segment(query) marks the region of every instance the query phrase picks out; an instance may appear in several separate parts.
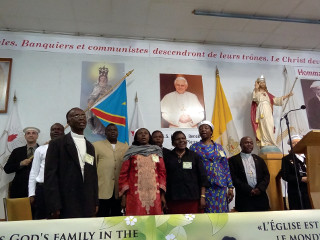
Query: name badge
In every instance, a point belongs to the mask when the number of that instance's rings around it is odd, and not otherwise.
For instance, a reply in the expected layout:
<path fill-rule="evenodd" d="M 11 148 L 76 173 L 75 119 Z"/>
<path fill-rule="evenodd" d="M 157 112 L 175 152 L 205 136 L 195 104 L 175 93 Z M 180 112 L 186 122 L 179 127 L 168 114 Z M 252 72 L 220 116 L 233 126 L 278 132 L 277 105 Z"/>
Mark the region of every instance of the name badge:
<path fill-rule="evenodd" d="M 159 163 L 159 156 L 155 154 L 152 154 L 152 161 L 157 163 L 158 161 Z"/>
<path fill-rule="evenodd" d="M 224 152 L 223 151 L 219 151 L 219 152 L 221 156 L 221 157 L 225 157 L 226 156 Z"/>
<path fill-rule="evenodd" d="M 183 162 L 183 169 L 192 169 L 192 162 Z"/>
<path fill-rule="evenodd" d="M 91 165 L 93 165 L 94 159 L 94 157 L 86 153 L 84 157 L 84 161 L 87 163 Z"/>

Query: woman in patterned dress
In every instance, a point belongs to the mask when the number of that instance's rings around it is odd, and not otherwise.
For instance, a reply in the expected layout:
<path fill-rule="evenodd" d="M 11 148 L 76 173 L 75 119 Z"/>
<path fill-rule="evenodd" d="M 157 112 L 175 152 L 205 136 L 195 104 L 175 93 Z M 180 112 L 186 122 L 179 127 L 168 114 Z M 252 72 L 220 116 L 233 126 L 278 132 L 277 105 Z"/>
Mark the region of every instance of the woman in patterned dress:
<path fill-rule="evenodd" d="M 209 121 L 201 121 L 198 126 L 199 133 L 201 137 L 201 141 L 193 144 L 189 149 L 200 155 L 206 170 L 209 181 L 211 186 L 206 189 L 206 204 L 205 213 L 220 213 L 229 211 L 228 207 L 228 203 L 233 199 L 233 186 L 232 182 L 228 163 L 225 151 L 221 145 L 212 141 L 211 137 L 213 133 L 213 124 Z"/>
<path fill-rule="evenodd" d="M 120 171 L 119 182 L 119 195 L 122 199 L 121 205 L 127 215 L 158 215 L 163 213 L 163 208 L 166 207 L 165 197 L 166 185 L 166 171 L 161 148 L 155 145 L 151 145 L 152 142 L 150 132 L 144 128 L 140 128 L 136 133 L 134 137 L 134 141 L 124 156 L 123 163 Z"/>

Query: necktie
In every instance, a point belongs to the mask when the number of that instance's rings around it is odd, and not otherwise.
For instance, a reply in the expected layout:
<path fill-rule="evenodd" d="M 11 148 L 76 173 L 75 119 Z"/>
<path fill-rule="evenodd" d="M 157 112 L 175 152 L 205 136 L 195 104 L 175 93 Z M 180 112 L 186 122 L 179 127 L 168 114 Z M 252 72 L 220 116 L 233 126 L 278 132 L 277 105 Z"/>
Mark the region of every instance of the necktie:
<path fill-rule="evenodd" d="M 29 147 L 27 153 L 27 158 L 31 158 L 29 157 L 33 156 L 34 151 L 33 147 Z"/>

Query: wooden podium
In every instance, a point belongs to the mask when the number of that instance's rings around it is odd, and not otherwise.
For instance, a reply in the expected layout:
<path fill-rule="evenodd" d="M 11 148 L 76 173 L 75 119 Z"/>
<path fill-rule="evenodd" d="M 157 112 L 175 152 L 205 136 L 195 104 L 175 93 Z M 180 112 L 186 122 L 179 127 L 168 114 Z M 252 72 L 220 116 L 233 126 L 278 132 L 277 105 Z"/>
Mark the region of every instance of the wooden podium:
<path fill-rule="evenodd" d="M 268 168 L 270 175 L 270 182 L 268 187 L 267 192 L 269 198 L 270 208 L 272 211 L 276 211 L 283 210 L 284 208 L 280 178 L 279 171 L 280 173 L 283 154 L 279 153 L 267 153 L 263 154 L 258 155 L 264 159 Z"/>
<path fill-rule="evenodd" d="M 311 202 L 313 208 L 320 209 L 320 130 L 312 130 L 304 136 L 302 140 L 301 139 L 293 149 L 294 153 L 304 153 L 306 157 L 307 172 L 308 182 L 308 190 Z"/>

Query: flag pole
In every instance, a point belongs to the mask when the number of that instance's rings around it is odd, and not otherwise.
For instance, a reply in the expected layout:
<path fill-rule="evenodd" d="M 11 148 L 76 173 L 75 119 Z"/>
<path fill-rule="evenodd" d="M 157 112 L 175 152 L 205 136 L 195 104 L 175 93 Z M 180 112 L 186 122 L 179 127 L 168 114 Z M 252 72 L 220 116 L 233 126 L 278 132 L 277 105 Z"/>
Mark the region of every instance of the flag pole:
<path fill-rule="evenodd" d="M 288 133 L 288 130 L 286 130 L 281 133 L 280 131 L 280 136 L 279 134 L 276 139 L 276 143 L 277 145 L 283 140 L 281 139 L 286 137 Z M 289 94 L 292 93 L 293 90 L 296 83 L 298 79 L 298 77 L 296 77 L 294 82 L 292 86 L 290 92 L 289 90 Z M 286 101 L 283 108 L 282 109 L 282 113 L 284 112 L 287 105 L 290 97 L 289 96 L 286 100 Z M 285 66 L 284 67 L 284 71 L 283 71 L 285 75 L 286 81 L 288 80 L 287 70 Z M 292 127 L 291 126 L 289 130 L 291 130 L 294 128 Z M 284 137 L 282 136 L 283 134 L 284 136 Z"/>
<path fill-rule="evenodd" d="M 138 101 L 137 93 L 136 91 L 135 102 L 136 104 Z"/>
<path fill-rule="evenodd" d="M 17 102 L 16 91 L 14 93 L 13 102 L 16 103 Z"/>
<path fill-rule="evenodd" d="M 291 89 L 289 93 L 290 94 L 291 94 L 297 81 L 298 77 L 296 77 Z M 288 102 L 290 97 L 288 97 L 283 108 L 283 112 L 284 111 Z"/>
<path fill-rule="evenodd" d="M 124 79 L 131 75 L 131 74 L 134 70 L 134 69 L 130 71 L 115 84 L 104 94 L 100 97 L 92 104 L 87 107 L 84 111 L 85 113 L 93 106 L 103 98 L 113 91 L 113 89 L 117 87 Z"/>
<path fill-rule="evenodd" d="M 132 70 L 126 73 L 125 76 L 124 76 L 115 84 L 104 94 L 100 97 L 92 104 L 87 107 L 84 111 L 85 113 L 90 109 L 97 103 L 102 99 L 113 91 L 124 79 L 131 75 L 131 74 L 134 70 L 133 68 Z M 69 124 L 68 124 L 63 128 L 65 129 L 69 127 Z"/>

